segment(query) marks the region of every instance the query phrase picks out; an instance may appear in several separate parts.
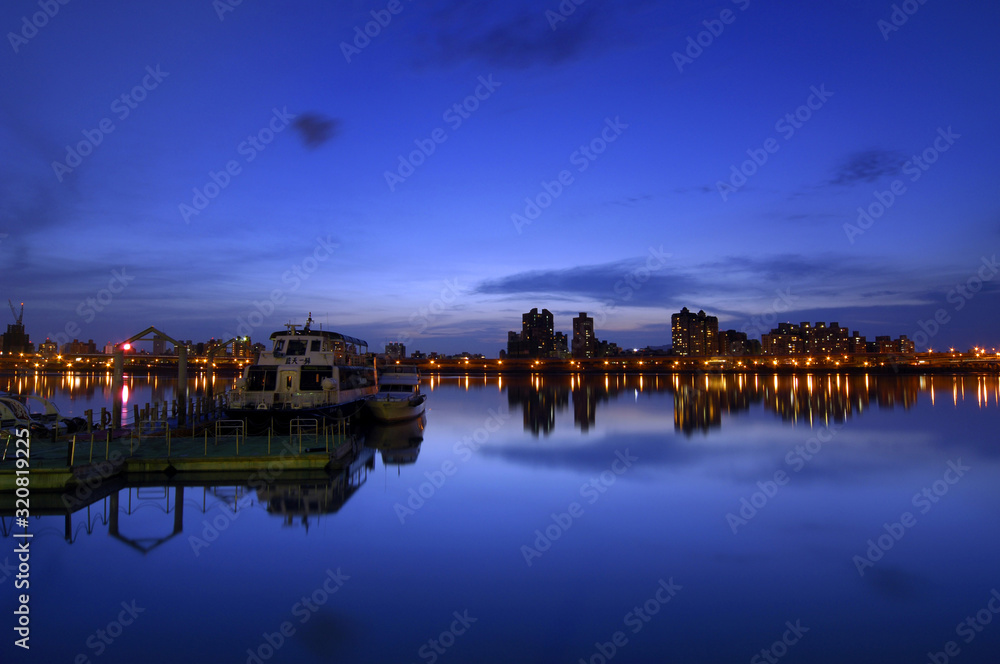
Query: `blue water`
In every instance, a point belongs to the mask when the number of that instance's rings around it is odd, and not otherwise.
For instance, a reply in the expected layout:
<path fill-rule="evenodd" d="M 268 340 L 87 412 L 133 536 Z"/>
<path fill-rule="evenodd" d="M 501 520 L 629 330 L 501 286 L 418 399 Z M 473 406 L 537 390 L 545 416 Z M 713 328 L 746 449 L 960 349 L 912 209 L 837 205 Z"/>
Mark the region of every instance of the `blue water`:
<path fill-rule="evenodd" d="M 5 662 L 603 662 L 996 662 L 1000 640 L 1000 601 L 990 594 L 1000 588 L 1000 413 L 998 377 L 688 377 L 435 377 L 424 382 L 429 397 L 426 424 L 376 431 L 346 476 L 266 487 L 231 481 L 212 486 L 126 487 L 69 517 L 54 514 L 31 519 L 31 651 L 13 647 L 14 578 L 0 569 Z M 75 408 L 103 405 L 104 388 L 77 394 L 71 385 L 52 388 L 51 395 Z M 16 560 L 9 516 L 0 545 L 0 564 Z M 140 398 L 153 389 L 138 378 L 132 393 Z"/>

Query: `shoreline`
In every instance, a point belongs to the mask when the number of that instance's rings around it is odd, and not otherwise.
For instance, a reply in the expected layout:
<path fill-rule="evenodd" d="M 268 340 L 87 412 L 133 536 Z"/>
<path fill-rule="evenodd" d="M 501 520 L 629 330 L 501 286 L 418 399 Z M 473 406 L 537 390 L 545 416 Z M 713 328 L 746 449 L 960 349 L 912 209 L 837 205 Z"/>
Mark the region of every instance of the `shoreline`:
<path fill-rule="evenodd" d="M 929 374 L 1000 374 L 1000 356 L 973 356 L 969 354 L 943 353 L 905 356 L 874 355 L 870 356 L 841 356 L 836 360 L 799 355 L 791 356 L 686 357 L 654 356 L 641 356 L 577 360 L 573 359 L 406 359 L 391 361 L 379 361 L 378 368 L 393 366 L 415 367 L 422 373 L 443 373 L 503 375 L 538 374 L 566 375 L 577 374 L 597 375 L 610 373 L 647 374 L 792 374 L 823 373 L 912 375 Z M 114 371 L 100 359 L 90 358 L 91 362 L 77 362 L 65 366 L 55 362 L 25 366 L 22 360 L 0 360 L 0 375 L 111 375 Z M 187 373 L 192 376 L 240 377 L 248 359 L 218 358 L 213 368 L 195 358 L 188 362 Z M 166 358 L 157 358 L 145 365 L 133 364 L 124 366 L 124 375 L 178 375 L 177 363 Z"/>

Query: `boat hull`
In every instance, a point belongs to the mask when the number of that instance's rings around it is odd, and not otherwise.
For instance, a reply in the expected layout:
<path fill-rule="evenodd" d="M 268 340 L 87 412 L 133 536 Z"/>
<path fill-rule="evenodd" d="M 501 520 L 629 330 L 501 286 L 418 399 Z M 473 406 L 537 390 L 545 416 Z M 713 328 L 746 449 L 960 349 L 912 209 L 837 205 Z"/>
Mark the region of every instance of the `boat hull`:
<path fill-rule="evenodd" d="M 313 420 L 331 422 L 355 416 L 362 410 L 365 404 L 365 399 L 360 398 L 355 401 L 309 408 L 226 408 L 226 419 L 241 420 L 246 423 L 248 432 L 262 431 L 270 427 L 277 431 L 287 431 L 294 420 Z"/>
<path fill-rule="evenodd" d="M 373 418 L 381 422 L 398 422 L 411 420 L 419 417 L 425 413 L 425 399 L 422 394 L 418 397 L 406 399 L 383 399 L 375 397 L 367 401 L 367 407 Z"/>

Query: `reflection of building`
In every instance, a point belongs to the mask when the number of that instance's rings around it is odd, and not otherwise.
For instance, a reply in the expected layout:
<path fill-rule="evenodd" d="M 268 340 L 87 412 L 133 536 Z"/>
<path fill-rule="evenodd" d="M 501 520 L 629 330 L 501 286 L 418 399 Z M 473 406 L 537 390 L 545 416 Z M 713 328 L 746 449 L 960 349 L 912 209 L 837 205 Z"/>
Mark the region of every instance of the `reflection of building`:
<path fill-rule="evenodd" d="M 564 386 L 551 385 L 543 387 L 540 381 L 527 385 L 510 385 L 507 389 L 507 399 L 512 410 L 515 405 L 521 405 L 523 413 L 523 424 L 524 430 L 529 431 L 536 436 L 540 433 L 547 436 L 554 430 L 556 411 L 568 405 L 568 389 Z"/>
<path fill-rule="evenodd" d="M 596 422 L 597 401 L 601 400 L 601 396 L 596 386 L 592 385 L 583 386 L 582 381 L 572 391 L 574 422 L 582 432 L 587 432 Z"/>
<path fill-rule="evenodd" d="M 724 418 L 757 407 L 788 421 L 815 426 L 844 421 L 870 408 L 912 407 L 923 389 L 920 376 L 839 375 L 762 375 L 734 373 L 694 372 L 659 377 L 578 375 L 562 380 L 544 382 L 538 378 L 504 381 L 511 412 L 521 406 L 525 431 L 546 435 L 554 431 L 557 413 L 571 406 L 575 425 L 585 432 L 595 425 L 598 405 L 614 400 L 619 394 L 672 393 L 674 429 L 687 435 L 697 431 L 707 433 L 720 427 Z"/>
<path fill-rule="evenodd" d="M 704 390 L 690 385 L 682 385 L 674 396 L 674 427 L 688 436 L 696 430 L 708 433 L 711 429 L 721 427 L 721 393 L 717 391 Z"/>
<path fill-rule="evenodd" d="M 511 358 L 545 358 L 552 357 L 556 352 L 556 338 L 552 313 L 544 308 L 541 313 L 534 307 L 531 311 L 522 315 L 522 331 L 518 333 L 512 331 L 508 333 L 508 343 L 507 356 Z"/>
<path fill-rule="evenodd" d="M 671 316 L 671 323 L 673 350 L 676 355 L 685 356 L 697 356 L 714 355 L 717 351 L 718 318 L 713 316 L 707 316 L 703 310 L 693 315 L 685 306 L 681 311 Z"/>

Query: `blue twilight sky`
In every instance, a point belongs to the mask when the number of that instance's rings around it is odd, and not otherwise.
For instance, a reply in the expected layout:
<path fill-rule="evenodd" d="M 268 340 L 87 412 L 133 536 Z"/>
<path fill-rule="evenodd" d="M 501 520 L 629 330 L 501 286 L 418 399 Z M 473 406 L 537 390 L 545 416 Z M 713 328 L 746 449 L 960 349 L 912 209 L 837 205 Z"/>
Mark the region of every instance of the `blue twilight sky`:
<path fill-rule="evenodd" d="M 549 308 L 563 332 L 579 310 L 595 315 L 598 336 L 629 346 L 668 344 L 670 314 L 685 306 L 719 316 L 721 327 L 765 331 L 780 321 L 836 321 L 869 336 L 925 333 L 923 347 L 1000 345 L 996 256 L 1000 243 L 998 84 L 1000 6 L 984 3 L 842 1 L 837 3 L 651 0 L 537 2 L 244 1 L 66 2 L 49 18 L 37 0 L 10 0 L 1 8 L 0 251 L 3 297 L 25 302 L 25 324 L 32 339 L 77 337 L 102 344 L 130 336 L 151 324 L 178 338 L 199 340 L 249 331 L 256 340 L 309 312 L 325 326 L 365 338 L 374 348 L 400 338 L 410 350 L 497 353 L 528 308 Z"/>

